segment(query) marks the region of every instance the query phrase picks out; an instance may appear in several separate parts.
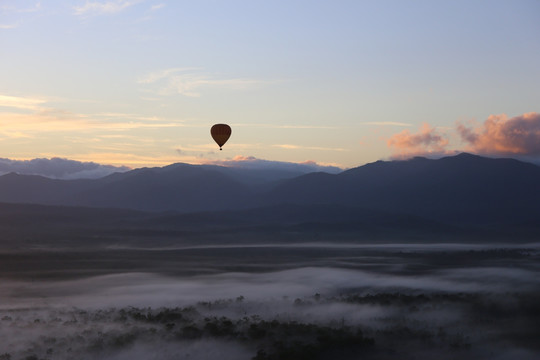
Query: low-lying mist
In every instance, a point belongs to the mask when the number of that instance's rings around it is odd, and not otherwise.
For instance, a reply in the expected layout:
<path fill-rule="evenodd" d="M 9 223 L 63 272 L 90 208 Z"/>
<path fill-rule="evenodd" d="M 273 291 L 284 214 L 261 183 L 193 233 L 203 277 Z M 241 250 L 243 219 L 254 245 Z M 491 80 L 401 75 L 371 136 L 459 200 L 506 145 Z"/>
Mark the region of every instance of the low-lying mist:
<path fill-rule="evenodd" d="M 261 247 L 253 250 L 251 262 L 266 258 L 265 264 L 260 268 L 249 267 L 249 259 L 223 255 L 221 264 L 215 264 L 219 247 L 198 251 L 198 272 L 193 262 L 177 265 L 190 267 L 189 272 L 172 269 L 170 264 L 153 272 L 125 271 L 125 265 L 99 275 L 71 277 L 40 278 L 38 268 L 24 276 L 4 277 L 0 285 L 0 359 L 246 359 L 455 359 L 539 359 L 540 349 L 537 340 L 540 334 L 540 272 L 538 244 L 504 247 L 440 245 L 436 247 L 417 245 L 321 247 L 304 244 L 284 257 L 281 247 Z M 124 261 L 130 265 L 135 260 L 124 256 Z"/>

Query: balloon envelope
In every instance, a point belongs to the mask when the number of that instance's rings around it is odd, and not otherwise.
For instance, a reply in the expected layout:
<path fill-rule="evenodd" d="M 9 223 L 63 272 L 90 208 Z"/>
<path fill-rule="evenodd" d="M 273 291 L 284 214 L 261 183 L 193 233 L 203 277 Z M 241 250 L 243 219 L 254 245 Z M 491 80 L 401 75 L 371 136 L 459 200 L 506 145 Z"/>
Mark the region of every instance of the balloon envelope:
<path fill-rule="evenodd" d="M 211 133 L 212 137 L 216 143 L 220 146 L 220 150 L 222 150 L 222 146 L 226 143 L 230 136 L 232 132 L 232 131 L 229 125 L 225 124 L 214 124 L 211 129 Z"/>

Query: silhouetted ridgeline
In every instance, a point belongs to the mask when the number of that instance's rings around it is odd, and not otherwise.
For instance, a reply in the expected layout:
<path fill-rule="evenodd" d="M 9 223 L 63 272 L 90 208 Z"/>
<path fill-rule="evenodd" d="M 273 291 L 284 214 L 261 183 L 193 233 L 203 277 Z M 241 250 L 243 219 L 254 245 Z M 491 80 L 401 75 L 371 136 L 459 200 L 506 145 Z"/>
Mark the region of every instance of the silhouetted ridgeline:
<path fill-rule="evenodd" d="M 433 160 L 419 158 L 403 161 L 379 161 L 336 174 L 314 173 L 299 176 L 295 173 L 280 173 L 260 170 L 236 169 L 214 166 L 198 166 L 183 164 L 175 164 L 161 168 L 143 168 L 94 180 L 55 180 L 37 176 L 9 174 L 0 177 L 0 202 L 93 207 L 109 207 L 148 211 L 169 211 L 188 212 L 238 210 L 288 204 L 342 206 L 430 219 L 439 222 L 459 224 L 477 224 L 526 223 L 535 225 L 540 211 L 540 166 L 509 159 L 492 159 L 463 153 L 456 156 Z"/>
<path fill-rule="evenodd" d="M 540 166 L 511 159 L 492 159 L 463 153 L 456 156 L 433 160 L 419 158 L 403 161 L 380 161 L 346 171 L 336 176 L 319 173 L 309 174 L 293 179 L 278 186 L 268 194 L 267 201 L 278 203 L 286 201 L 305 204 L 316 202 L 325 203 L 336 203 L 417 215 L 446 222 L 475 223 L 523 222 L 537 217 L 540 212 Z"/>

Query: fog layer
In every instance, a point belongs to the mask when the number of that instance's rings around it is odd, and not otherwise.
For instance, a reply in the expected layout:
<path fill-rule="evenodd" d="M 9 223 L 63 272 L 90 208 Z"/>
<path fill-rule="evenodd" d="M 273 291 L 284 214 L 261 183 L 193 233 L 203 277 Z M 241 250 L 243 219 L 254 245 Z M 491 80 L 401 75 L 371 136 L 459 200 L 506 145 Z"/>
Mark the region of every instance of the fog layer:
<path fill-rule="evenodd" d="M 537 343 L 540 314 L 540 272 L 538 247 L 534 244 L 507 248 L 445 246 L 373 246 L 356 253 L 345 246 L 312 254 L 304 243 L 302 256 L 286 259 L 278 248 L 259 248 L 267 257 L 266 265 L 256 271 L 242 271 L 250 261 L 223 256 L 220 269 L 214 262 L 216 248 L 208 249 L 208 258 L 199 253 L 199 271 L 194 271 L 194 263 L 189 264 L 191 272 L 171 271 L 139 272 L 114 272 L 97 276 L 61 277 L 45 280 L 37 276 L 4 278 L 0 286 L 0 359 L 279 359 L 294 358 L 347 359 L 351 358 L 448 359 L 459 357 L 481 359 L 537 359 L 540 355 L 540 347 Z"/>

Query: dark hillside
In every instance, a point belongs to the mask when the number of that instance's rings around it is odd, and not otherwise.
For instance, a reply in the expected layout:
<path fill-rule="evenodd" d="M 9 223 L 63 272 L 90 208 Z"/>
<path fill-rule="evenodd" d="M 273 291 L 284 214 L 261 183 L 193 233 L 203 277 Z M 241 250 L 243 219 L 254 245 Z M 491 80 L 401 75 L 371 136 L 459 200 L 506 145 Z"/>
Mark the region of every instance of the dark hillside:
<path fill-rule="evenodd" d="M 490 159 L 468 154 L 461 154 L 456 156 L 433 160 L 418 158 L 404 161 L 376 162 L 335 175 L 309 174 L 286 182 L 274 189 L 267 199 L 276 203 L 285 201 L 302 204 L 315 203 L 334 203 L 411 214 L 443 221 L 466 223 L 492 223 L 524 221 L 540 213 L 540 166 L 509 159 Z"/>
<path fill-rule="evenodd" d="M 467 154 L 460 155 L 434 160 L 418 158 L 402 161 L 379 161 L 337 174 L 313 173 L 286 179 L 284 173 L 270 173 L 257 170 L 223 168 L 218 166 L 175 164 L 160 168 L 146 168 L 115 174 L 96 180 L 54 180 L 38 176 L 8 174 L 0 177 L 0 201 L 4 202 L 132 209 L 146 211 L 168 211 L 191 212 L 247 209 L 289 204 L 346 206 L 425 218 L 441 223 L 468 224 L 509 224 L 536 221 L 536 214 L 540 214 L 540 166 L 511 159 L 493 159 Z"/>

